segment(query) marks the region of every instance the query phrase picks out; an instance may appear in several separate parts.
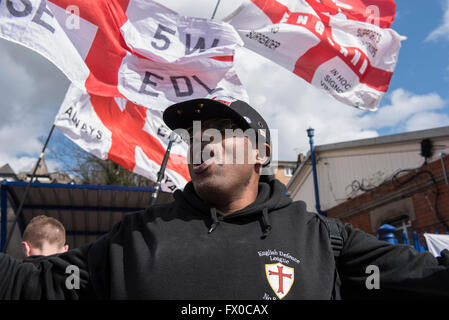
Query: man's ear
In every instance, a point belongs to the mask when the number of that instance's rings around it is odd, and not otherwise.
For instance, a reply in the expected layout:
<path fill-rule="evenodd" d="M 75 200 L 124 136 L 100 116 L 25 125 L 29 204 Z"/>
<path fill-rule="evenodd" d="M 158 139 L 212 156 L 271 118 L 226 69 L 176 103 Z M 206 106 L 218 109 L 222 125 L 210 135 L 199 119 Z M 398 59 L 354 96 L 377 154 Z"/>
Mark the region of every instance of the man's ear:
<path fill-rule="evenodd" d="M 24 241 L 22 241 L 22 245 L 23 251 L 25 257 L 29 257 L 31 254 L 31 246 L 28 242 Z"/>
<path fill-rule="evenodd" d="M 67 243 L 65 246 L 64 244 L 63 251 L 64 252 L 68 251 L 69 247 L 69 246 Z"/>
<path fill-rule="evenodd" d="M 261 168 L 270 158 L 271 154 L 271 148 L 266 142 L 264 145 L 264 148 L 261 149 L 260 146 L 257 150 L 256 159 L 256 164 L 260 165 Z"/>

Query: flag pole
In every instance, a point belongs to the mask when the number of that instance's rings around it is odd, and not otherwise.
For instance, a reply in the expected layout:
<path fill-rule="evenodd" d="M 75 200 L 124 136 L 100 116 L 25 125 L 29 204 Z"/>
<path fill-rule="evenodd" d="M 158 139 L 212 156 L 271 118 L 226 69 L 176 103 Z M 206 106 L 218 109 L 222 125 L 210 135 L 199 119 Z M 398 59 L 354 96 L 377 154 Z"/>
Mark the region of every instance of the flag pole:
<path fill-rule="evenodd" d="M 211 19 L 214 19 L 216 13 L 221 0 L 218 0 L 212 15 Z"/>
<path fill-rule="evenodd" d="M 155 204 L 158 196 L 165 170 L 168 160 L 172 145 L 176 138 L 176 136 L 174 132 L 173 131 L 170 135 L 169 141 L 162 163 L 160 169 L 158 173 L 157 180 L 155 184 L 153 194 L 152 192 L 151 202 L 147 209 Z M 216 13 L 221 0 L 218 0 L 212 15 L 211 19 L 214 19 Z"/>
<path fill-rule="evenodd" d="M 35 166 L 30 180 L 26 187 L 24 194 L 23 193 L 22 198 L 16 214 L 15 219 L 8 235 L 5 245 L 2 252 L 6 253 L 9 244 L 17 222 L 22 212 L 23 207 L 29 191 L 29 189 L 35 176 L 40 163 L 42 161 L 44 154 L 46 148 L 50 139 L 55 128 L 55 124 L 53 124 L 51 128 L 50 132 L 45 142 L 42 150 Z"/>
<path fill-rule="evenodd" d="M 154 187 L 154 190 L 152 194 L 152 197 L 150 205 L 151 206 L 155 204 L 158 196 L 164 174 L 167 162 L 168 162 L 170 152 L 173 144 L 176 139 L 176 134 L 172 131 L 169 138 L 169 142 L 158 174 L 156 183 Z"/>

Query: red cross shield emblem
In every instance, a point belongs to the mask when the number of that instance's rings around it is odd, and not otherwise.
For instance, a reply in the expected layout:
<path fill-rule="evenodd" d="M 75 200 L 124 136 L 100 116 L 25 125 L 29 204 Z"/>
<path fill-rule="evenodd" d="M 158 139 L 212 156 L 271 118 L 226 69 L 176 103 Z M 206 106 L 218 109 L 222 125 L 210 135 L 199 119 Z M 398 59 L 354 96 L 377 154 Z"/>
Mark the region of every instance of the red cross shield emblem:
<path fill-rule="evenodd" d="M 279 299 L 283 299 L 287 295 L 291 288 L 294 282 L 294 268 L 289 267 L 284 265 L 280 263 L 274 264 L 266 264 L 265 266 L 266 276 L 269 283 L 275 294 L 277 295 Z"/>

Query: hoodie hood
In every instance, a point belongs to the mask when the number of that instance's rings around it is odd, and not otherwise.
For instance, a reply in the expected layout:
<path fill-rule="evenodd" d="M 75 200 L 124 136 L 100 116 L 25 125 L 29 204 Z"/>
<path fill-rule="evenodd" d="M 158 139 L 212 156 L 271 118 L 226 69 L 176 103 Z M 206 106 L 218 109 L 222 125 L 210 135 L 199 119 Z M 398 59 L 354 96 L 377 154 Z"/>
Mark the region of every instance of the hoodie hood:
<path fill-rule="evenodd" d="M 278 179 L 268 179 L 268 181 L 260 181 L 258 187 L 258 194 L 256 200 L 246 207 L 229 214 L 224 214 L 198 197 L 193 186 L 192 182 L 187 183 L 183 191 L 178 190 L 173 194 L 177 202 L 181 202 L 201 213 L 211 218 L 211 223 L 209 233 L 213 232 L 218 226 L 221 221 L 239 221 L 260 219 L 263 227 L 263 237 L 265 237 L 270 233 L 271 227 L 269 215 L 272 211 L 288 206 L 292 201 L 286 194 L 287 192 L 286 187 Z"/>

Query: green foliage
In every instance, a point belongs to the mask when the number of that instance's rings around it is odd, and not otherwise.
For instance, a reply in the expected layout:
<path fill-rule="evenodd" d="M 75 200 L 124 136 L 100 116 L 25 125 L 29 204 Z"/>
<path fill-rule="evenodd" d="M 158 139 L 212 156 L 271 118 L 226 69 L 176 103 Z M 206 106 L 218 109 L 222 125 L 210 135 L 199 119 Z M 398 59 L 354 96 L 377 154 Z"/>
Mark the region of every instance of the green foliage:
<path fill-rule="evenodd" d="M 144 187 L 153 186 L 153 182 L 141 176 L 127 170 L 110 160 L 102 160 L 92 155 L 88 154 L 83 157 L 82 161 L 78 161 L 79 165 L 77 172 L 82 184 L 97 184 L 108 185 L 131 186 L 140 186 Z"/>

